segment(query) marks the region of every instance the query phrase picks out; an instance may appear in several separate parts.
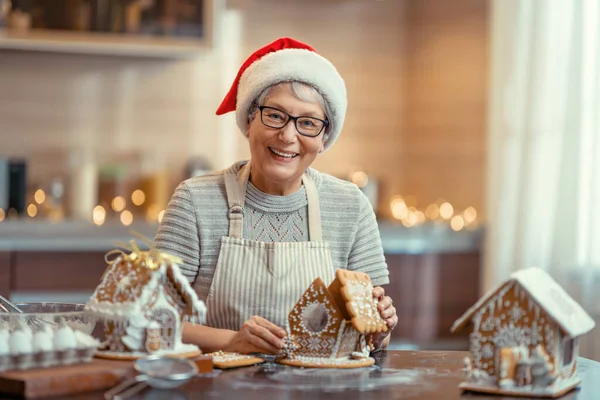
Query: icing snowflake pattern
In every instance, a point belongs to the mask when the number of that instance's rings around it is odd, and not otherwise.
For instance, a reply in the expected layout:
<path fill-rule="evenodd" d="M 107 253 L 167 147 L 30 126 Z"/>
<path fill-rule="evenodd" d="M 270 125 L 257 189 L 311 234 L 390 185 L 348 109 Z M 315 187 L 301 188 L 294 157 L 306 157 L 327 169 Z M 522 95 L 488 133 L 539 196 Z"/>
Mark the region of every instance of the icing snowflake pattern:
<path fill-rule="evenodd" d="M 490 332 L 496 330 L 501 324 L 501 319 L 497 317 L 493 317 L 489 316 L 481 325 L 481 330 L 483 331 Z"/>
<path fill-rule="evenodd" d="M 525 310 L 519 306 L 517 302 L 515 302 L 515 303 L 512 307 L 508 312 L 510 317 L 513 322 L 518 322 L 521 318 L 527 314 Z"/>
<path fill-rule="evenodd" d="M 494 354 L 494 349 L 493 345 L 489 343 L 486 343 L 482 346 L 481 351 L 482 358 L 489 359 L 493 358 Z M 484 367 L 485 369 L 485 364 Z"/>
<path fill-rule="evenodd" d="M 542 339 L 541 328 L 535 324 L 531 327 L 522 327 L 511 324 L 501 326 L 493 336 L 493 341 L 497 346 L 504 347 L 535 345 L 539 343 Z"/>

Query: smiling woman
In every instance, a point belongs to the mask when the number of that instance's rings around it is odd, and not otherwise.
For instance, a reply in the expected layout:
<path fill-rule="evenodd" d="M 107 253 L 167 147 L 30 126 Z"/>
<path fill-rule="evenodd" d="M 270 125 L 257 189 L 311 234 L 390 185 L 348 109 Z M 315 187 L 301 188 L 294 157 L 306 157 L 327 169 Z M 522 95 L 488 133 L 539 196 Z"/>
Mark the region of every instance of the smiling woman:
<path fill-rule="evenodd" d="M 225 170 L 190 179 L 180 184 L 167 208 L 155 240 L 157 249 L 180 256 L 184 263 L 182 270 L 208 308 L 206 326 L 188 324 L 184 331 L 184 340 L 197 344 L 205 351 L 223 350 L 246 353 L 278 353 L 284 346 L 289 313 L 306 289 L 318 276 L 328 285 L 333 279 L 337 268 L 366 272 L 375 286 L 390 283 L 374 213 L 369 201 L 355 185 L 309 168 L 315 159 L 332 145 L 339 135 L 345 119 L 347 104 L 345 83 L 333 65 L 308 45 L 285 37 L 254 52 L 242 66 L 230 90 L 217 111 L 218 115 L 235 111 L 238 126 L 249 142 L 251 159 L 239 162 Z M 383 347 L 389 342 L 389 334 L 398 321 L 392 302 L 381 287 L 374 287 L 373 296 L 378 298 L 379 311 L 389 327 L 386 333 L 373 335 L 374 346 Z"/>
<path fill-rule="evenodd" d="M 303 174 L 316 158 L 319 153 L 323 151 L 324 145 L 323 135 L 319 135 L 325 125 L 326 117 L 319 101 L 322 97 L 313 89 L 307 93 L 312 93 L 312 99 L 308 96 L 302 96 L 309 101 L 302 100 L 298 94 L 298 87 L 305 88 L 308 86 L 297 83 L 281 83 L 265 90 L 267 96 L 259 96 L 265 98 L 259 107 L 260 117 L 255 110 L 249 118 L 248 136 L 252 158 L 252 169 L 249 182 L 265 193 L 284 196 L 294 193 L 300 189 Z M 309 132 L 313 135 L 308 137 L 305 132 Z M 313 114 L 317 117 L 307 117 Z"/>

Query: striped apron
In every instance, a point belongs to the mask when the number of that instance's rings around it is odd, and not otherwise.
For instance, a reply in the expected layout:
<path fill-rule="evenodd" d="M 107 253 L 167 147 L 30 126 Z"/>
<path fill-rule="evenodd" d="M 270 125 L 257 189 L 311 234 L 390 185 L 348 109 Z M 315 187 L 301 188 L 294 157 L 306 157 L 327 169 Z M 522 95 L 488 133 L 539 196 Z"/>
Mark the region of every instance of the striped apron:
<path fill-rule="evenodd" d="M 214 276 L 207 299 L 207 326 L 223 329 L 239 330 L 244 322 L 255 315 L 262 317 L 287 330 L 288 314 L 312 282 L 319 276 L 327 285 L 334 279 L 334 269 L 328 244 L 322 241 L 320 210 L 318 195 L 314 182 L 306 172 L 302 178 L 308 201 L 309 242 L 265 242 L 243 239 L 242 234 L 245 194 L 250 172 L 250 161 L 241 168 L 238 174 L 225 174 L 225 182 L 229 211 L 229 236 L 222 237 L 220 252 Z"/>

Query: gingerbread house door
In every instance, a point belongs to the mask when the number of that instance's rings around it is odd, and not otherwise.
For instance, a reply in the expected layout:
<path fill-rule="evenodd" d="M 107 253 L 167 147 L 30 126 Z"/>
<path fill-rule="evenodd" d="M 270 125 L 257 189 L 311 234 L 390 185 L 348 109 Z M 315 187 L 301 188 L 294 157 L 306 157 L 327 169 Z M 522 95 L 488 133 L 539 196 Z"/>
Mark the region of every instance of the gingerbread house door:
<path fill-rule="evenodd" d="M 177 329 L 177 316 L 174 311 L 166 308 L 159 308 L 153 312 L 152 319 L 158 322 L 161 326 L 161 330 L 160 337 L 162 345 L 161 348 L 166 350 L 170 350 L 174 348 L 175 342 L 175 336 Z"/>
<path fill-rule="evenodd" d="M 501 347 L 496 349 L 496 368 L 498 380 L 498 383 L 501 384 L 504 382 L 513 381 L 514 383 L 516 376 L 517 361 L 517 356 L 515 353 L 513 348 L 509 347 Z"/>

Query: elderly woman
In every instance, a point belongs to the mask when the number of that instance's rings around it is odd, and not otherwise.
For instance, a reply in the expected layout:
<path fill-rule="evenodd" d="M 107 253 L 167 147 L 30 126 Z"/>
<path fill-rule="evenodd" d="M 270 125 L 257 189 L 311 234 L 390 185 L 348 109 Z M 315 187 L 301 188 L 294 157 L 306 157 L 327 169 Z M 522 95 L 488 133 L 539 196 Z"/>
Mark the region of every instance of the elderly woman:
<path fill-rule="evenodd" d="M 380 286 L 390 282 L 374 213 L 368 200 L 356 186 L 310 168 L 317 156 L 332 146 L 341 131 L 347 107 L 345 83 L 333 65 L 309 46 L 289 38 L 282 38 L 253 53 L 242 66 L 229 92 L 217 111 L 219 115 L 235 110 L 238 127 L 249 140 L 251 160 L 236 163 L 225 170 L 187 180 L 180 184 L 170 202 L 155 238 L 157 248 L 179 256 L 183 259 L 182 271 L 189 279 L 201 299 L 207 303 L 208 315 L 206 325 L 187 324 L 184 329 L 184 341 L 197 344 L 205 351 L 223 350 L 245 353 L 257 352 L 273 354 L 283 348 L 288 314 L 303 293 L 318 276 L 327 284 L 333 280 L 335 270 L 341 268 L 368 273 L 375 286 L 373 295 L 379 299 L 379 311 L 389 327 L 387 333 L 376 334 L 372 339 L 377 348 L 384 348 L 389 341 L 389 334 L 398 321 L 392 301 Z"/>

